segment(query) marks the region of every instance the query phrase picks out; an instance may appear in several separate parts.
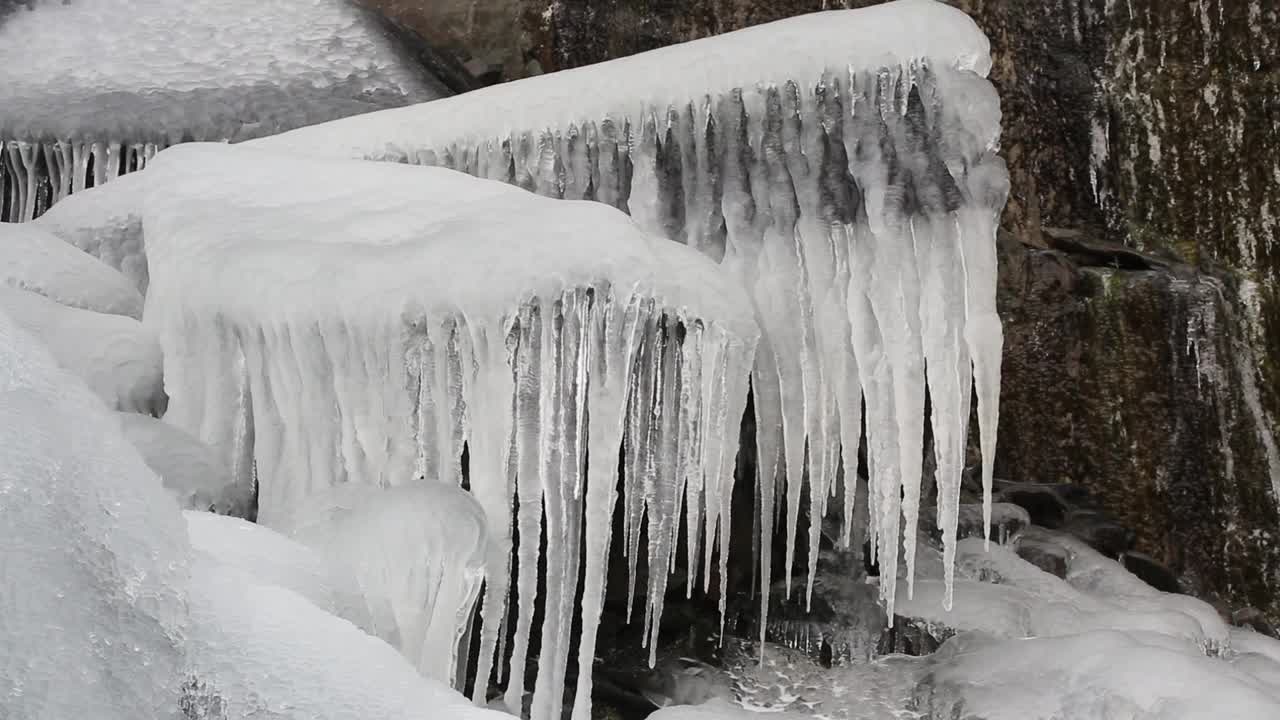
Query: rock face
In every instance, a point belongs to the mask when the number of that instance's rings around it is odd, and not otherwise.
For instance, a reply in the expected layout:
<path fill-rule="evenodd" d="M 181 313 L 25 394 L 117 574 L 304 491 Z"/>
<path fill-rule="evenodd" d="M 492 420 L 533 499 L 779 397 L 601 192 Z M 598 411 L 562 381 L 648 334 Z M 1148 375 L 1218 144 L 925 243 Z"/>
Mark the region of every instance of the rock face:
<path fill-rule="evenodd" d="M 1280 621 L 1280 559 L 1276 487 L 1280 485 L 1280 183 L 1280 7 L 1262 0 L 1203 0 L 1199 2 L 1068 0 L 1050 3 L 948 0 L 971 14 L 991 38 L 995 62 L 992 75 L 1005 107 L 1003 154 L 1009 163 L 1013 191 L 1003 219 L 1000 296 L 1006 336 L 998 473 L 1016 480 L 1084 484 L 1108 514 L 1136 530 L 1135 549 L 1174 570 L 1182 587 L 1237 607 L 1252 604 L 1273 622 Z M 877 4 L 872 0 L 423 0 L 364 0 L 461 53 L 477 73 L 496 80 L 573 67 L 811 11 Z"/>

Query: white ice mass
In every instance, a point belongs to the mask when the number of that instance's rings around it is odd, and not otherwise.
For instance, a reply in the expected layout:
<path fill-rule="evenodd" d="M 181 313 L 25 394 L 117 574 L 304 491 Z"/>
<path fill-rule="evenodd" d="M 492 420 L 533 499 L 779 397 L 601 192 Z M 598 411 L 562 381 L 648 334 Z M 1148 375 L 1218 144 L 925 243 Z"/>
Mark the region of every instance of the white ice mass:
<path fill-rule="evenodd" d="M 0 223 L 0 285 L 38 293 L 64 305 L 103 313 L 124 315 L 140 321 L 143 301 L 136 287 L 117 271 L 74 247 L 46 229 L 30 224 Z"/>
<path fill-rule="evenodd" d="M 189 547 L 177 506 L 119 431 L 114 418 L 76 376 L 60 368 L 38 340 L 21 329 L 0 310 L 0 524 L 0 716 L 21 720 L 44 718 L 97 718 L 103 720 L 169 719 L 177 716 Z"/>
<path fill-rule="evenodd" d="M 368 12 L 348 0 L 95 0 L 88 1 L 36 0 L 20 4 L 0 21 L 0 218 L 28 221 L 68 195 L 144 167 L 159 148 L 189 140 L 241 140 L 367 111 L 428 100 L 448 93 L 416 65 Z"/>
<path fill-rule="evenodd" d="M 132 318 L 101 313 L 65 306 L 36 293 L 0 286 L 0 312 L 6 313 L 12 321 L 44 343 L 60 365 L 78 375 L 114 410 L 161 415 L 166 402 L 163 389 L 161 349 L 154 333 Z"/>
<path fill-rule="evenodd" d="M 596 65 L 493 87 L 431 103 L 340 120 L 254 141 L 255 146 L 310 154 L 440 165 L 508 182 L 554 198 L 595 200 L 628 211 L 643 229 L 689 245 L 719 262 L 746 286 L 763 336 L 752 379 L 757 419 L 762 538 L 773 534 L 775 481 L 785 483 L 788 580 L 791 574 L 806 461 L 811 518 L 823 515 L 838 478 L 855 478 L 865 401 L 872 541 L 887 577 L 894 577 L 902 537 L 910 593 L 921 483 L 926 386 L 931 398 L 940 518 L 951 563 L 972 388 L 976 390 L 985 484 L 989 495 L 995 446 L 1002 334 L 995 306 L 995 226 L 1007 194 L 1007 175 L 998 151 L 1000 101 L 985 76 L 990 67 L 988 40 L 966 14 L 931 0 L 900 0 L 860 10 L 812 14 Z M 882 597 L 892 612 L 896 585 L 885 582 Z M 761 553 L 763 588 L 772 576 L 768 553 Z M 816 545 L 819 524 L 810 522 L 809 547 Z M 807 554 L 811 587 L 817 552 Z"/>
<path fill-rule="evenodd" d="M 176 427 L 148 415 L 122 411 L 117 417 L 124 435 L 139 452 L 147 464 L 161 479 L 165 487 L 173 494 L 184 509 L 205 511 L 248 518 L 253 499 L 253 485 L 249 482 L 237 482 L 223 456 L 215 449 Z"/>

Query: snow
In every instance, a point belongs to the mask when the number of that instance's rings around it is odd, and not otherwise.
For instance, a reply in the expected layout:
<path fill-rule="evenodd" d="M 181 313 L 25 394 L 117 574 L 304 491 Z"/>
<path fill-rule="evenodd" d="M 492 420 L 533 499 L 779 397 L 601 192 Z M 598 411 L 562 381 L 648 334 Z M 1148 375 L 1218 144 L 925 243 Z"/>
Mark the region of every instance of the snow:
<path fill-rule="evenodd" d="M 271 529 L 237 518 L 190 510 L 182 512 L 192 549 L 206 556 L 213 562 L 248 574 L 259 584 L 278 586 L 296 593 L 323 611 L 336 614 L 339 607 L 336 585 L 327 560 L 319 553 Z"/>
<path fill-rule="evenodd" d="M 185 432 L 151 416 L 134 413 L 117 413 L 122 432 L 184 509 L 204 511 L 247 518 L 253 499 L 252 484 L 237 484 L 222 454 Z"/>
<path fill-rule="evenodd" d="M 141 319 L 142 298 L 136 288 L 117 271 L 63 241 L 47 230 L 28 224 L 0 223 L 0 285 L 41 294 L 61 304 L 102 313 L 115 314 Z"/>
<path fill-rule="evenodd" d="M 35 221 L 35 225 L 42 227 L 67 242 L 119 271 L 145 295 L 148 284 L 148 276 L 141 224 L 141 205 L 148 179 L 142 174 L 136 173 L 120 177 L 109 184 L 96 186 L 85 192 L 78 192 L 60 201 Z"/>
<path fill-rule="evenodd" d="M 1228 717 L 1240 720 L 1274 718 L 1280 707 L 1259 683 L 1222 660 L 1183 653 L 1168 648 L 1144 644 L 1140 637 L 1114 631 L 1093 631 L 1057 638 L 1040 638 L 986 646 L 958 654 L 937 664 L 916 695 L 930 717 L 953 717 L 955 712 L 991 720 L 1024 720 L 1028 718 L 1059 718 L 1063 720 L 1193 720 Z"/>
<path fill-rule="evenodd" d="M 514 543 L 512 506 L 529 539 L 530 508 L 545 508 L 548 575 L 570 579 L 549 586 L 534 707 L 557 715 L 567 664 L 580 552 L 586 536 L 580 657 L 593 658 L 622 442 L 629 546 L 644 521 L 650 522 L 649 566 L 668 568 L 676 539 L 673 503 L 680 496 L 700 521 L 709 579 L 712 547 L 727 544 L 729 502 L 739 425 L 757 332 L 747 297 L 715 263 L 688 248 L 645 235 L 621 213 L 597 203 L 563 203 L 442 169 L 350 161 L 314 160 L 231 146 L 188 144 L 159 153 L 149 169 L 142 214 L 151 274 L 146 317 L 165 347 L 169 421 L 222 448 L 250 441 L 260 483 L 260 521 L 276 527 L 310 495 L 343 484 L 381 487 L 460 482 L 462 440 L 470 449 L 470 491 L 484 511 L 488 533 L 479 677 L 488 678 L 505 609 L 506 579 L 514 561 L 520 580 L 510 618 L 526 643 L 535 587 L 526 581 L 543 554 L 536 542 Z M 656 634 L 662 592 L 648 595 L 646 613 Z M 408 573 L 406 558 L 393 554 L 379 560 Z"/>
<path fill-rule="evenodd" d="M 77 375 L 112 409 L 130 412 L 162 414 L 166 402 L 163 387 L 161 350 L 154 334 L 133 318 L 105 314 L 64 306 L 35 293 L 0 286 L 0 312 L 6 313 L 13 322 L 42 341 L 60 365 Z"/>
<path fill-rule="evenodd" d="M 191 630 L 188 642 L 190 670 L 194 680 L 185 699 L 187 705 L 215 717 L 240 718 L 251 717 L 266 720 L 366 720 L 373 717 L 409 720 L 498 720 L 509 716 L 475 707 L 445 685 L 421 677 L 395 649 L 344 620 L 330 615 L 290 590 L 261 582 L 250 575 L 202 556 L 193 565 L 190 596 Z"/>
<path fill-rule="evenodd" d="M 100 402 L 77 377 L 57 367 L 48 350 L 0 311 L 0 517 L 0 714 L 7 718 L 98 718 L 105 720 L 176 717 L 189 548 L 176 505 L 120 433 Z"/>
<path fill-rule="evenodd" d="M 100 0 L 68 3 L 40 0 L 31 12 L 13 12 L 0 26 L 0 108 L 0 136 L 19 140 L 50 139 L 130 140 L 149 143 L 173 133 L 175 142 L 188 132 L 198 139 L 230 138 L 240 124 L 261 124 L 266 133 L 338 116 L 325 108 L 350 104 L 348 111 L 392 104 L 385 95 L 421 100 L 435 96 L 414 66 L 398 52 L 369 15 L 342 0 L 199 0 L 177 4 L 163 0 Z"/>
<path fill-rule="evenodd" d="M 382 489 L 360 484 L 347 484 L 313 494 L 281 524 L 283 530 L 330 561 L 339 573 L 354 580 L 355 590 L 372 622 L 371 632 L 396 646 L 423 676 L 449 685 L 457 672 L 459 639 L 469 626 L 484 576 L 488 527 L 484 511 L 472 496 L 455 486 L 432 482 L 426 484 Z"/>
<path fill-rule="evenodd" d="M 985 75 L 990 69 L 989 42 L 961 11 L 932 0 L 901 0 L 859 10 L 816 13 L 587 67 L 497 86 L 450 99 L 312 126 L 251 143 L 306 154 L 442 165 L 563 199 L 591 199 L 626 210 L 645 231 L 687 244 L 720 262 L 746 286 L 763 336 L 752 378 L 758 431 L 760 530 L 766 544 L 773 534 L 775 474 L 783 480 L 786 579 L 791 577 L 801 503 L 820 516 L 840 475 L 853 479 L 862 424 L 860 396 L 866 402 L 873 546 L 886 573 L 895 576 L 901 542 L 912 592 L 925 421 L 933 426 L 945 560 L 952 558 L 972 387 L 976 392 L 987 505 L 995 450 L 1002 333 L 995 305 L 995 227 L 1008 191 L 1007 173 L 998 155 L 1000 103 Z M 809 496 L 801 497 L 807 447 L 821 449 L 808 456 Z M 773 572 L 765 552 L 758 575 L 766 588 Z M 885 583 L 883 601 L 892 610 L 897 584 Z M 931 417 L 924 415 L 926 387 L 934 403 Z M 809 594 L 817 552 L 809 552 Z"/>

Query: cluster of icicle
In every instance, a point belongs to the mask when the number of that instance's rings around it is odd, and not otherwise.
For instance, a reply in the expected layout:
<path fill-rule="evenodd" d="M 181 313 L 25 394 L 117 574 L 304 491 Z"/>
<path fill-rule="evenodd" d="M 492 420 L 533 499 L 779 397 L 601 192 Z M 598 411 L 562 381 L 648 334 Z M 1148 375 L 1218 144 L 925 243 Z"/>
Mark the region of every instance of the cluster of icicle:
<path fill-rule="evenodd" d="M 351 481 L 396 484 L 414 478 L 461 484 L 463 444 L 468 445 L 470 489 L 491 519 L 511 524 L 513 497 L 516 501 L 514 541 L 509 527 L 491 533 L 475 700 L 483 703 L 504 627 L 514 627 L 506 703 L 519 714 L 537 595 L 539 559 L 546 563 L 547 581 L 533 718 L 560 718 L 579 574 L 582 578 L 580 667 L 591 667 L 603 599 L 615 504 L 621 500 L 632 585 L 642 551 L 649 567 L 644 616 L 651 648 L 655 648 L 668 572 L 674 565 L 683 507 L 691 578 L 702 557 L 704 588 L 713 574 L 713 550 L 717 545 L 721 583 L 727 570 L 728 514 L 739 433 L 756 341 L 634 293 L 624 295 L 604 286 L 565 289 L 559 297 L 531 300 L 499 319 L 446 315 L 395 317 L 374 325 L 331 320 L 249 326 L 196 310 L 181 314 L 184 353 L 168 364 L 166 382 L 175 399 L 169 421 L 211 432 L 229 447 L 248 448 L 262 477 L 286 477 L 323 484 Z M 259 520 L 269 526 L 316 488 L 277 483 L 262 485 Z M 588 717 L 591 673 L 581 672 L 574 717 Z M 512 571 L 516 578 L 516 606 L 506 608 Z M 334 408 L 342 409 L 335 423 L 316 423 L 316 417 L 334 417 Z M 623 469 L 621 498 L 617 492 L 619 460 Z M 540 552 L 539 537 L 545 532 L 546 552 Z"/>
<path fill-rule="evenodd" d="M 0 222 L 28 222 L 41 215 L 51 206 L 73 193 L 103 184 L 123 174 L 143 169 L 161 147 L 153 143 L 87 142 L 46 142 L 40 143 L 11 140 L 0 142 Z"/>
<path fill-rule="evenodd" d="M 991 84 L 974 73 L 915 61 L 871 71 L 828 72 L 814 83 L 756 87 L 617 117 L 409 151 L 392 149 L 375 158 L 438 165 L 518 185 L 545 196 L 600 201 L 627 211 L 644 229 L 697 248 L 738 274 L 753 299 L 764 339 L 752 376 L 758 435 L 761 547 L 773 537 L 775 491 L 786 499 L 786 578 L 790 581 L 806 465 L 810 518 L 821 518 L 844 478 L 845 543 L 849 541 L 864 403 L 869 481 L 870 540 L 885 579 L 879 591 L 892 614 L 899 558 L 904 556 L 909 584 L 913 579 L 928 389 L 941 525 L 950 584 L 959 493 L 973 388 L 979 412 L 984 490 L 989 500 L 997 423 L 1002 332 L 995 305 L 995 228 L 1007 195 L 1007 173 L 998 152 L 1000 105 Z M 808 595 L 812 590 L 820 522 L 809 523 Z M 770 557 L 761 552 L 761 612 L 767 613 Z"/>

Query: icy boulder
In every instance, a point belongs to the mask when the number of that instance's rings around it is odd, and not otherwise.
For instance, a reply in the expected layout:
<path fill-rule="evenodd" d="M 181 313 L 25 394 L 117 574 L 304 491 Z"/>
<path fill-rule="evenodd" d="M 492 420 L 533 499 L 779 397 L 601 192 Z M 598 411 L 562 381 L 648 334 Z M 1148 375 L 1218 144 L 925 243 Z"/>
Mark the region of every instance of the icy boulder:
<path fill-rule="evenodd" d="M 54 718 L 92 718 L 103 720 L 171 719 L 177 714 L 189 548 L 178 507 L 121 434 L 115 422 L 79 378 L 57 366 L 47 350 L 0 311 L 0 577 L 0 717 L 19 719 Z"/>
<path fill-rule="evenodd" d="M 188 644 L 192 681 L 183 700 L 190 716 L 198 718 L 252 718 L 266 720 L 368 720 L 376 718 L 403 720 L 500 720 L 511 716 L 477 708 L 446 685 L 421 677 L 393 647 L 319 608 L 291 590 L 267 584 L 242 571 L 202 557 L 193 565 L 190 598 L 191 628 Z"/>
<path fill-rule="evenodd" d="M 78 375 L 112 409 L 138 413 L 163 414 L 166 401 L 163 385 L 161 350 L 154 333 L 132 318 L 95 312 L 64 306 L 35 293 L 0 286 L 0 311 L 7 314 L 13 322 L 42 341 L 60 365 Z"/>
<path fill-rule="evenodd" d="M 981 718 L 985 720 L 1144 720 L 1263 720 L 1280 716 L 1280 705 L 1256 679 L 1223 660 L 1184 653 L 1168 647 L 1146 644 L 1141 636 L 1112 631 L 1097 631 L 1061 637 L 982 645 L 972 651 L 949 654 L 922 680 L 915 696 L 926 718 Z"/>
<path fill-rule="evenodd" d="M 141 174 L 131 174 L 106 185 L 96 186 L 89 191 L 78 193 L 59 203 L 37 219 L 36 223 L 72 245 L 118 270 L 142 293 L 146 293 L 148 276 L 141 224 L 141 205 L 146 182 Z"/>
<path fill-rule="evenodd" d="M 193 0 L 175 3 L 168 0 L 37 0 L 4 16 L 0 25 L 0 217 L 18 221 L 30 220 L 66 196 L 144 167 L 160 147 L 188 140 L 239 140 L 364 112 L 428 100 L 446 94 L 387 34 L 374 17 L 347 0 Z"/>
<path fill-rule="evenodd" d="M 0 285 L 38 293 L 64 305 L 103 313 L 123 315 L 141 320 L 142 298 L 135 286 L 115 270 L 44 229 L 27 224 L 0 223 Z"/>
<path fill-rule="evenodd" d="M 165 487 L 174 494 L 183 509 L 204 511 L 247 518 L 253 499 L 253 484 L 236 484 L 224 455 L 185 432 L 151 416 L 134 413 L 118 413 L 117 417 L 125 436 L 141 454 L 147 464 L 162 480 Z"/>
<path fill-rule="evenodd" d="M 1002 332 L 995 305 L 995 227 L 1007 195 L 1008 175 L 999 156 L 1000 106 L 987 75 L 990 44 L 964 13 L 934 0 L 898 0 L 858 10 L 815 13 L 595 65 L 487 88 L 441 101 L 336 121 L 254 141 L 261 148 L 445 166 L 557 198 L 593 200 L 627 210 L 644 230 L 686 244 L 720 262 L 745 285 L 764 335 L 752 380 L 757 417 L 762 547 L 772 541 L 774 476 L 785 478 L 786 581 L 790 583 L 802 501 L 812 516 L 822 516 L 839 473 L 854 479 L 866 402 L 872 545 L 882 568 L 893 577 L 903 541 L 911 591 L 921 485 L 924 425 L 931 422 L 940 494 L 939 517 L 948 562 L 953 550 L 971 392 L 976 389 L 986 492 L 989 500 L 997 424 Z M 809 528 L 809 589 L 817 560 L 817 523 Z M 765 599 L 771 575 L 769 554 L 760 554 Z M 885 583 L 883 599 L 892 612 L 896 583 Z M 927 386 L 933 414 L 924 414 Z"/>
<path fill-rule="evenodd" d="M 532 539 L 513 548 L 513 505 L 521 538 L 537 538 L 545 515 L 547 574 L 565 581 L 547 585 L 536 703 L 558 708 L 568 655 L 580 553 L 585 555 L 580 656 L 591 662 L 602 595 L 619 461 L 625 467 L 622 500 L 629 556 L 636 563 L 645 523 L 650 567 L 668 568 L 676 540 L 684 533 L 709 578 L 716 544 L 727 545 L 734 460 L 757 330 L 743 290 L 711 260 L 685 247 L 643 234 L 626 216 L 599 203 L 562 203 L 448 170 L 369 162 L 314 160 L 233 146 L 186 144 L 160 153 L 151 167 L 143 217 L 151 276 L 146 318 L 162 337 L 171 403 L 165 419 L 224 449 L 251 444 L 260 484 L 259 520 L 273 526 L 314 493 L 347 483 L 378 486 L 460 482 L 464 439 L 469 449 L 469 488 L 485 512 L 489 535 L 479 677 L 487 680 L 504 615 L 512 560 L 518 560 L 517 604 L 509 610 L 516 637 L 511 649 L 520 669 L 531 632 L 541 549 Z M 651 571 L 645 611 L 658 628 L 666 573 Z M 717 572 L 726 574 L 728 559 L 722 551 Z"/>
<path fill-rule="evenodd" d="M 283 530 L 327 558 L 343 576 L 354 578 L 366 614 L 371 618 L 370 632 L 397 646 L 424 676 L 446 683 L 454 682 L 461 636 L 469 626 L 483 580 L 488 536 L 484 511 L 471 495 L 455 486 L 432 482 L 384 489 L 361 484 L 342 485 L 310 496 L 281 526 Z"/>

